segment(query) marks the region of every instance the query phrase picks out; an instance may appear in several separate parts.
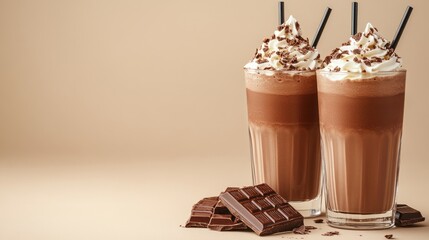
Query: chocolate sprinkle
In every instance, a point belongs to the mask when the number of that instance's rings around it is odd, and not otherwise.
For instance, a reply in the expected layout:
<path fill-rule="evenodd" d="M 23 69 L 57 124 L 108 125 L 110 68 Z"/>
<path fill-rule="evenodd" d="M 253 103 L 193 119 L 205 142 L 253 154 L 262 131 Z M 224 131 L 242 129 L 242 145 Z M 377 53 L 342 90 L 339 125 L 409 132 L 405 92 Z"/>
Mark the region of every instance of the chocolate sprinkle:
<path fill-rule="evenodd" d="M 270 49 L 269 48 L 268 46 L 264 46 L 262 50 L 265 52 L 266 52 Z"/>
<path fill-rule="evenodd" d="M 350 40 L 344 43 L 342 43 L 342 46 L 350 45 L 351 41 L 350 43 Z"/>
<path fill-rule="evenodd" d="M 287 26 L 285 26 L 285 31 L 286 33 L 290 32 L 290 28 L 287 24 Z"/>
<path fill-rule="evenodd" d="M 333 57 L 329 55 L 327 56 L 326 56 L 323 62 L 326 64 L 329 64 L 332 58 Z"/>
<path fill-rule="evenodd" d="M 351 37 L 357 41 L 359 41 L 362 36 L 362 32 L 360 32 Z"/>
<path fill-rule="evenodd" d="M 355 49 L 351 52 L 353 52 L 353 54 L 359 54 L 363 51 L 360 49 Z"/>
<path fill-rule="evenodd" d="M 384 236 L 386 237 L 384 238 L 389 239 L 394 239 L 392 234 L 389 234 Z"/>
<path fill-rule="evenodd" d="M 369 60 L 364 60 L 364 62 L 363 60 L 364 64 L 370 67 L 371 65 L 371 61 Z"/>
<path fill-rule="evenodd" d="M 269 61 L 266 59 L 257 59 L 256 63 L 257 62 L 259 64 L 265 63 Z"/>
<path fill-rule="evenodd" d="M 371 61 L 372 62 L 382 62 L 382 59 L 378 57 L 375 57 L 375 55 Z"/>
<path fill-rule="evenodd" d="M 297 22 L 295 22 L 296 29 L 299 30 L 300 28 L 300 24 Z"/>

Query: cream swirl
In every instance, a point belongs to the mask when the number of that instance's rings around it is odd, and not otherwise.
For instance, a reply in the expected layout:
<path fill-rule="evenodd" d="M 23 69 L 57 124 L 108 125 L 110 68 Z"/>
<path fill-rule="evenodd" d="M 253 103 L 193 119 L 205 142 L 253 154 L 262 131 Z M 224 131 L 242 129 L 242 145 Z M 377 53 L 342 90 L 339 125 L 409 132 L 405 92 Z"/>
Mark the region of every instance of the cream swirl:
<path fill-rule="evenodd" d="M 331 54 L 325 58 L 324 62 L 325 66 L 324 70 L 337 72 L 360 73 L 368 73 L 388 71 L 393 71 L 399 69 L 401 66 L 401 58 L 390 47 L 390 42 L 381 36 L 378 32 L 369 22 L 366 26 L 365 31 L 352 36 L 348 42 L 342 44 L 342 46 L 333 50 Z M 356 74 L 352 74 L 350 75 L 357 76 Z"/>
<path fill-rule="evenodd" d="M 314 70 L 320 67 L 321 64 L 320 55 L 317 50 L 310 45 L 308 39 L 304 39 L 301 35 L 301 31 L 300 26 L 296 19 L 292 15 L 284 24 L 280 25 L 271 38 L 266 38 L 259 49 L 257 49 L 253 59 L 249 63 L 245 65 L 245 69 L 274 70 L 303 71 Z"/>

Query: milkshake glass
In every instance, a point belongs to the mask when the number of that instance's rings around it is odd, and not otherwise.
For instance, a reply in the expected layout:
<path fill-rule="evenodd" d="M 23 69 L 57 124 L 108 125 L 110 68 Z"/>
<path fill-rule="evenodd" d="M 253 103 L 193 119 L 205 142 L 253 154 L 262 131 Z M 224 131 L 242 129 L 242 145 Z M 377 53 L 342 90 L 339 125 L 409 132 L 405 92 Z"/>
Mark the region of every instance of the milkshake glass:
<path fill-rule="evenodd" d="M 393 227 L 395 218 L 395 199 L 398 177 L 404 105 L 406 71 L 400 69 L 401 62 L 398 56 L 389 47 L 390 43 L 379 35 L 376 29 L 368 24 L 365 32 L 355 35 L 340 48 L 336 49 L 327 60 L 328 66 L 324 69 L 317 72 L 322 157 L 326 176 L 326 203 L 328 224 L 335 227 L 357 229 L 380 229 Z"/>
<path fill-rule="evenodd" d="M 318 52 L 309 45 L 308 40 L 301 37 L 299 25 L 292 16 L 284 24 L 280 26 L 271 39 L 265 39 L 260 49 L 258 49 L 253 60 L 245 66 L 245 74 L 251 155 L 253 184 L 267 183 L 274 189 L 305 217 L 319 216 L 321 212 L 322 173 L 320 151 L 320 136 L 318 114 L 316 74 L 314 70 L 320 63 Z"/>

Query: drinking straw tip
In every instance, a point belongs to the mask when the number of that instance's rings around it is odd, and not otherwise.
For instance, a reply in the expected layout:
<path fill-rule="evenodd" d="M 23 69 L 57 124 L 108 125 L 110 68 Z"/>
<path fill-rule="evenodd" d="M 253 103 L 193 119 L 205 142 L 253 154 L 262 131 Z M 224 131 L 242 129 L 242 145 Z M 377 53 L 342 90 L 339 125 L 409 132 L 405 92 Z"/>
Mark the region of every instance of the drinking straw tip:
<path fill-rule="evenodd" d="M 407 7 L 404 14 L 402 18 L 399 26 L 392 41 L 391 47 L 392 49 L 396 49 L 396 48 L 404 30 L 406 25 L 413 10 L 413 7 L 411 6 L 407 6 Z"/>
<path fill-rule="evenodd" d="M 352 19 L 351 32 L 352 35 L 355 35 L 357 33 L 357 29 L 358 23 L 357 25 L 358 19 L 358 2 L 352 2 L 352 11 L 351 15 Z"/>
<path fill-rule="evenodd" d="M 317 30 L 314 38 L 312 44 L 311 44 L 313 48 L 316 48 L 322 34 L 326 24 L 329 18 L 330 14 L 332 10 L 331 8 L 327 7 L 321 21 Z"/>
<path fill-rule="evenodd" d="M 279 18 L 279 25 L 283 24 L 285 21 L 284 7 L 284 3 L 283 1 L 279 1 L 278 8 L 279 12 L 278 10 Z"/>

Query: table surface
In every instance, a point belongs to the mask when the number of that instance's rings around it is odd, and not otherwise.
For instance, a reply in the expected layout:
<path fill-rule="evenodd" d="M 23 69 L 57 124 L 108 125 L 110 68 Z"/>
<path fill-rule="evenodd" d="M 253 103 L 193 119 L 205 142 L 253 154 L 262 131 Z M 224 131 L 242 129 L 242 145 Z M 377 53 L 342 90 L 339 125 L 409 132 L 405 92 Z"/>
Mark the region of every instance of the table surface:
<path fill-rule="evenodd" d="M 261 239 L 252 232 L 217 232 L 206 229 L 186 228 L 181 227 L 189 216 L 192 205 L 203 197 L 214 196 L 228 186 L 243 186 L 251 184 L 250 164 L 246 157 L 213 157 L 153 158 L 91 157 L 2 157 L 0 163 L 0 240 L 30 239 L 56 240 L 65 239 L 162 239 Z M 367 231 L 358 231 L 335 229 L 324 224 L 315 224 L 312 219 L 306 219 L 304 223 L 318 228 L 307 235 L 299 235 L 291 233 L 284 233 L 266 237 L 276 239 L 385 239 L 384 235 L 393 234 L 395 239 L 428 239 L 429 235 L 428 221 L 424 222 L 414 227 Z M 419 209 L 425 215 L 429 215 L 429 208 L 416 198 L 423 193 L 411 186 L 399 186 L 415 193 L 411 198 L 402 197 L 399 190 L 398 198 L 407 200 L 407 204 Z M 340 235 L 328 237 L 320 235 L 328 231 L 339 231 Z"/>

